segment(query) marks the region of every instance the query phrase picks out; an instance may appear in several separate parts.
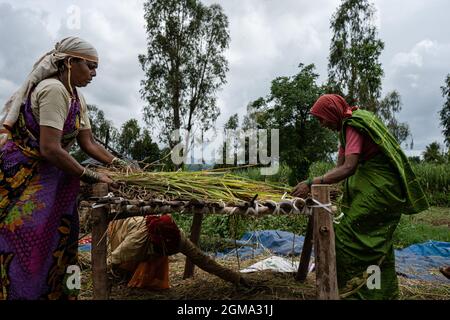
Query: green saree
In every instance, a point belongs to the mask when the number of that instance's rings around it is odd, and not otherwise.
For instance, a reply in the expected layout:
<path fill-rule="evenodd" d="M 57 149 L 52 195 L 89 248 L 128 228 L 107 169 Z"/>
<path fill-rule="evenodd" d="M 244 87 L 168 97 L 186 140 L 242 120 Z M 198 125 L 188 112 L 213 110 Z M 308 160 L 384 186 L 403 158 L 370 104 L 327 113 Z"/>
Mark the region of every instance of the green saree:
<path fill-rule="evenodd" d="M 336 253 L 338 284 L 342 296 L 354 299 L 395 299 L 398 295 L 398 283 L 395 268 L 395 261 L 392 237 L 402 214 L 412 214 L 420 212 L 429 207 L 427 200 L 406 157 L 395 139 L 377 117 L 368 111 L 356 110 L 351 117 L 344 120 L 342 130 L 340 134 L 341 145 L 345 146 L 345 133 L 346 126 L 351 126 L 370 137 L 378 146 L 382 152 L 368 161 L 360 163 L 354 175 L 346 179 L 344 183 L 344 192 L 341 206 L 344 217 L 335 229 L 336 239 Z M 380 289 L 369 289 L 366 283 L 367 276 L 366 272 L 368 267 L 373 265 L 378 266 L 380 270 Z"/>

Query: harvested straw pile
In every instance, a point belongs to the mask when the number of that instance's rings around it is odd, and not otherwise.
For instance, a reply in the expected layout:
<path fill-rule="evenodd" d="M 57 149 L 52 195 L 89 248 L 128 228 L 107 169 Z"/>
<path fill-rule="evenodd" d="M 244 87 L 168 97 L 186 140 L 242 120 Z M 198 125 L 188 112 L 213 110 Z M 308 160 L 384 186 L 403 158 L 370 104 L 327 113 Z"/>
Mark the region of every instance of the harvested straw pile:
<path fill-rule="evenodd" d="M 267 200 L 280 201 L 285 194 L 287 195 L 292 189 L 291 187 L 265 183 L 234 175 L 228 171 L 204 171 L 188 172 L 184 171 L 170 172 L 141 172 L 128 174 L 118 171 L 112 171 L 108 169 L 102 169 L 98 170 L 106 173 L 120 184 L 119 192 L 120 196 L 130 199 L 148 200 L 153 199 L 176 200 L 197 200 L 201 202 L 223 202 L 228 205 L 241 205 L 254 199 L 257 194 L 257 201 Z"/>

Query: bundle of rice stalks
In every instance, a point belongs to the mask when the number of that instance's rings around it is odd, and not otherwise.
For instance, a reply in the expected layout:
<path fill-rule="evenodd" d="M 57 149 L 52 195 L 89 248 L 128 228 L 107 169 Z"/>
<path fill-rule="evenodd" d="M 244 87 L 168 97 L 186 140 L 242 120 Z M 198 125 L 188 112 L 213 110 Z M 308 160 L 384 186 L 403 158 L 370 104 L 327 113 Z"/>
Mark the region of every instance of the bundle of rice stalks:
<path fill-rule="evenodd" d="M 189 172 L 185 171 L 169 172 L 140 172 L 128 174 L 116 171 L 102 170 L 121 185 L 119 189 L 122 196 L 129 198 L 134 198 L 144 200 L 152 198 L 170 200 L 192 200 L 216 202 L 221 202 L 238 205 L 255 199 L 256 194 L 258 201 L 269 200 L 280 201 L 285 193 L 289 193 L 292 189 L 291 187 L 261 182 L 238 176 L 226 171 L 199 171 Z"/>

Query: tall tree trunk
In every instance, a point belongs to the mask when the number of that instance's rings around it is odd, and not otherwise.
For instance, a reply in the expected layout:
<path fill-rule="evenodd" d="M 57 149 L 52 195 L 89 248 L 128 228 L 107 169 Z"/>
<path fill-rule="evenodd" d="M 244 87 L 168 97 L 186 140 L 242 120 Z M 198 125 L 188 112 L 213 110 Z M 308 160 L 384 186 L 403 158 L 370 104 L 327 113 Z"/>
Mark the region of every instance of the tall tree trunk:
<path fill-rule="evenodd" d="M 183 151 L 184 161 L 186 161 L 188 152 L 189 150 L 189 144 L 192 125 L 192 116 L 194 108 L 192 106 L 190 109 L 188 121 L 187 126 L 187 132 L 184 146 L 185 146 L 184 150 Z"/>
<path fill-rule="evenodd" d="M 181 95 L 180 74 L 180 69 L 179 71 L 180 65 L 178 57 L 173 68 L 173 81 L 174 81 L 173 85 L 172 100 L 173 116 L 174 116 L 173 120 L 174 130 L 181 130 L 181 120 L 180 113 L 181 103 L 180 99 Z M 169 144 L 172 149 L 180 142 L 180 138 L 178 141 L 172 141 L 170 136 L 173 132 L 169 132 Z"/>

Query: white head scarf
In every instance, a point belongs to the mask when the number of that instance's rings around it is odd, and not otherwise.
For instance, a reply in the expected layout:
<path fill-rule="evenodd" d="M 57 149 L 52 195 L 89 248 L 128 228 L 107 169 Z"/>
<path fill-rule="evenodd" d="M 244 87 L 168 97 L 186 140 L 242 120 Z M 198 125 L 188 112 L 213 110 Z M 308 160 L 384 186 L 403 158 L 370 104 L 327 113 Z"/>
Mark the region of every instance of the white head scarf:
<path fill-rule="evenodd" d="M 23 84 L 11 97 L 7 102 L 0 113 L 0 133 L 7 133 L 7 129 L 11 129 L 14 124 L 17 120 L 19 116 L 21 105 L 27 100 L 30 90 L 41 81 L 50 77 L 58 72 L 57 62 L 63 60 L 67 57 L 73 57 L 88 60 L 94 62 L 98 62 L 98 55 L 96 49 L 89 43 L 77 37 L 69 37 L 62 40 L 55 45 L 55 49 L 47 53 L 43 56 L 34 64 L 33 69 Z"/>

